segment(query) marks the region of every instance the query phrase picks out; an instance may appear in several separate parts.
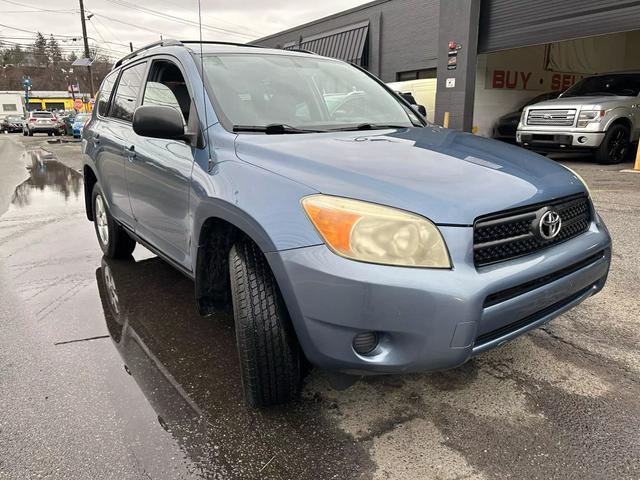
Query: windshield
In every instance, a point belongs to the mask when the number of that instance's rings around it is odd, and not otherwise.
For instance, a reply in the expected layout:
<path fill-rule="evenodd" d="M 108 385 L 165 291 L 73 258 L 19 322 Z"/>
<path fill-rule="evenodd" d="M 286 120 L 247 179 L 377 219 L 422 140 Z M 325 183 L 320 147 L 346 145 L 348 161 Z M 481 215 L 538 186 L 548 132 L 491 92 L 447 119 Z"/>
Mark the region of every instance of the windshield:
<path fill-rule="evenodd" d="M 205 56 L 203 61 L 206 81 L 211 88 L 222 114 L 232 126 L 252 126 L 283 125 L 294 128 L 323 130 L 361 126 L 365 124 L 405 127 L 422 125 L 416 116 L 374 80 L 354 67 L 330 59 L 268 54 L 223 54 L 214 56 Z"/>
<path fill-rule="evenodd" d="M 6 117 L 7 121 L 13 122 L 17 122 L 22 121 L 22 118 L 18 116 L 8 116 Z"/>
<path fill-rule="evenodd" d="M 53 114 L 50 112 L 32 112 L 32 117 L 39 118 L 53 118 Z"/>
<path fill-rule="evenodd" d="M 637 96 L 640 92 L 640 74 L 619 74 L 615 75 L 603 75 L 584 78 L 568 89 L 561 97 L 590 96 L 610 95 L 613 96 Z"/>

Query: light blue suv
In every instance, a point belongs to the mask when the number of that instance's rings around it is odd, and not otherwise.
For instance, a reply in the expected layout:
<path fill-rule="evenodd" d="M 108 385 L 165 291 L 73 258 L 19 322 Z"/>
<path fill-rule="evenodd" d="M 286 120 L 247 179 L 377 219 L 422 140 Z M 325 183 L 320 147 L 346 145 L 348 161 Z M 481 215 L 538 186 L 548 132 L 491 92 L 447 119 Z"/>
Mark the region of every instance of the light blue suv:
<path fill-rule="evenodd" d="M 546 322 L 599 291 L 607 280 L 612 243 L 580 177 L 561 165 L 514 146 L 429 124 L 403 99 L 370 74 L 342 62 L 307 53 L 216 43 L 181 42 L 169 40 L 144 48 L 120 60 L 102 84 L 94 114 L 83 130 L 86 211 L 105 255 L 111 258 L 129 258 L 138 241 L 194 280 L 196 301 L 203 316 L 232 305 L 245 395 L 250 405 L 263 406 L 285 402 L 297 395 L 307 363 L 327 369 L 335 386 L 344 386 L 359 375 L 414 372 L 455 367 Z"/>

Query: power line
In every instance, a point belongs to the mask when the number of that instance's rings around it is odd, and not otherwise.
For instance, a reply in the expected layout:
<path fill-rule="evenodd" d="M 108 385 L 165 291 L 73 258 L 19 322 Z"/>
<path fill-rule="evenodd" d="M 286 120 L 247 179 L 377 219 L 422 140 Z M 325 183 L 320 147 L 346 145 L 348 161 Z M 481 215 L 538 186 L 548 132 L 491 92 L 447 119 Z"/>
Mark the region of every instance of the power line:
<path fill-rule="evenodd" d="M 77 9 L 76 11 L 72 10 L 60 10 L 44 9 L 36 7 L 33 7 L 32 5 L 20 3 L 12 0 L 0 0 L 0 1 L 14 5 L 32 9 L 35 11 L 47 12 L 52 13 L 68 13 L 70 12 L 77 13 Z M 2 12 L 5 13 L 10 13 L 8 12 Z"/>
<path fill-rule="evenodd" d="M 138 6 L 123 0 L 104 0 L 110 3 L 120 6 L 131 8 L 150 15 L 167 20 L 195 27 L 200 27 L 199 23 L 184 18 L 162 13 L 148 8 Z M 202 25 L 201 28 L 218 33 L 222 33 L 231 34 L 231 35 L 253 39 L 254 35 L 248 35 L 244 33 L 219 27 L 215 27 L 207 25 Z"/>
<path fill-rule="evenodd" d="M 244 30 L 255 34 L 261 36 L 267 35 L 267 33 L 258 31 L 250 28 L 245 25 L 238 24 L 224 19 L 222 18 L 213 16 L 209 14 L 206 14 L 207 17 L 219 22 L 225 23 L 234 27 L 240 28 Z M 184 5 L 178 2 L 169 0 L 163 0 L 167 3 L 178 7 L 182 9 Z"/>

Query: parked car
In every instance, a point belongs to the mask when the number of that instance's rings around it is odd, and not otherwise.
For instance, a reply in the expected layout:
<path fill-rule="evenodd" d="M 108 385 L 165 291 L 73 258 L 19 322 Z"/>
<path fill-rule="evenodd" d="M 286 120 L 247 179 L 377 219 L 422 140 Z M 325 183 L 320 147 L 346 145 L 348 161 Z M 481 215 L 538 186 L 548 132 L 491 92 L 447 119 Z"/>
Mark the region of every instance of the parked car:
<path fill-rule="evenodd" d="M 99 245 L 107 258 L 129 259 L 138 241 L 193 280 L 198 307 L 204 316 L 232 304 L 245 397 L 250 405 L 263 406 L 286 402 L 298 394 L 306 362 L 327 370 L 334 386 L 345 387 L 359 375 L 417 372 L 456 367 L 473 357 L 540 326 L 598 292 L 606 282 L 611 256 L 611 237 L 591 201 L 587 187 L 577 174 L 553 161 L 512 145 L 433 125 L 418 116 L 404 99 L 368 72 L 343 62 L 307 53 L 224 44 L 164 41 L 132 53 L 117 62 L 100 87 L 96 108 L 82 135 L 87 219 L 93 221 Z M 336 103 L 325 92 L 345 97 Z"/>
<path fill-rule="evenodd" d="M 76 115 L 73 121 L 72 126 L 72 134 L 74 138 L 80 138 L 84 127 L 86 123 L 91 119 L 91 113 L 81 112 Z"/>
<path fill-rule="evenodd" d="M 23 129 L 23 134 L 26 136 L 33 136 L 34 133 L 46 133 L 50 136 L 54 135 L 58 136 L 61 134 L 59 122 L 56 116 L 52 112 L 46 111 L 32 111 L 27 113 Z"/>
<path fill-rule="evenodd" d="M 517 131 L 517 142 L 526 148 L 541 152 L 562 151 L 593 152 L 600 163 L 607 164 L 618 164 L 626 158 L 630 150 L 630 143 L 637 142 L 640 135 L 640 73 L 615 73 L 585 77 L 567 90 L 557 99 L 526 107 L 523 111 Z"/>
<path fill-rule="evenodd" d="M 73 124 L 75 120 L 76 113 L 75 111 L 70 113 L 69 113 L 64 117 L 65 129 L 65 135 L 73 136 Z"/>
<path fill-rule="evenodd" d="M 541 94 L 529 100 L 525 103 L 517 110 L 502 116 L 497 121 L 493 130 L 492 138 L 511 143 L 516 143 L 516 138 L 517 128 L 523 111 L 525 107 L 539 103 L 547 100 L 551 100 L 556 98 L 563 92 L 559 91 L 554 91 Z"/>
<path fill-rule="evenodd" d="M 21 132 L 23 129 L 24 121 L 23 117 L 16 115 L 7 115 L 4 119 L 0 125 L 0 131 L 12 133 L 17 132 Z"/>

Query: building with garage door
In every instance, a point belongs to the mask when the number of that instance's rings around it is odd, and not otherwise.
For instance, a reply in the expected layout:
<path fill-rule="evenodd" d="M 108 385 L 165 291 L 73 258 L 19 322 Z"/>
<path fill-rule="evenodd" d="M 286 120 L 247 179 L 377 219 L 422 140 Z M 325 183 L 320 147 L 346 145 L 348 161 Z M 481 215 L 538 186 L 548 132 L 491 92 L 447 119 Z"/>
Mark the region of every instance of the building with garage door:
<path fill-rule="evenodd" d="M 491 136 L 496 120 L 504 114 L 515 111 L 532 98 L 546 92 L 563 90 L 585 75 L 617 71 L 640 70 L 640 2 L 632 0 L 378 0 L 257 40 L 253 43 L 285 49 L 302 49 L 351 62 L 366 68 L 399 91 L 410 91 L 427 109 L 429 118 L 441 124 L 446 111 L 449 115 L 450 126 Z"/>

